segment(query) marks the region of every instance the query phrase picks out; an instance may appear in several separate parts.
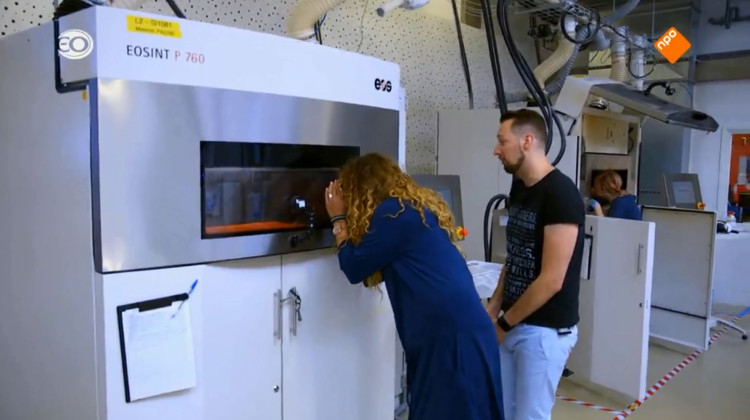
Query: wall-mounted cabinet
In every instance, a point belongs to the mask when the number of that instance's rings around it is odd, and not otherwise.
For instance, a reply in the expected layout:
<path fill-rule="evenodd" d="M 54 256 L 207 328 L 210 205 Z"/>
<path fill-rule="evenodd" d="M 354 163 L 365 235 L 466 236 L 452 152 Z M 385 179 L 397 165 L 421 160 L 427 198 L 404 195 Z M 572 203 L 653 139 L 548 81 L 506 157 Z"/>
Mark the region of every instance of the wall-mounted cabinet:
<path fill-rule="evenodd" d="M 584 196 L 590 196 L 590 190 L 594 179 L 598 173 L 611 169 L 616 171 L 620 174 L 623 181 L 623 188 L 633 195 L 638 193 L 640 149 L 641 139 L 641 119 L 636 116 L 591 108 L 585 108 L 578 126 L 581 134 L 580 179 L 580 190 Z"/>
<path fill-rule="evenodd" d="M 601 115 L 594 113 L 587 113 L 583 115 L 582 124 L 582 136 L 584 140 L 585 149 L 586 153 L 597 153 L 606 154 L 627 155 L 630 149 L 629 132 L 630 127 L 629 122 L 608 113 L 605 115 Z"/>

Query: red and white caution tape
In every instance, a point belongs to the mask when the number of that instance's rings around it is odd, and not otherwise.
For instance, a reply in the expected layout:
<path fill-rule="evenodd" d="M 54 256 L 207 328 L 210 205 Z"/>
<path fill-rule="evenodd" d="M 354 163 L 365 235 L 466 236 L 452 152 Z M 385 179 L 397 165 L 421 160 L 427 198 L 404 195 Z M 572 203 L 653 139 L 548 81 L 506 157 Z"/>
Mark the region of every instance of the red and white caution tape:
<path fill-rule="evenodd" d="M 633 413 L 637 408 L 641 406 L 654 395 L 657 391 L 661 389 L 681 371 L 696 359 L 705 350 L 696 350 L 685 358 L 685 359 L 669 372 L 648 390 L 647 389 L 646 396 L 641 400 L 637 400 L 635 401 L 612 420 L 623 420 Z M 729 329 L 729 326 L 725 326 L 712 336 L 708 344 L 713 344 L 718 338 L 720 336 Z M 730 322 L 736 322 L 741 316 L 737 316 Z"/>
<path fill-rule="evenodd" d="M 570 398 L 564 397 L 558 395 L 556 398 L 561 401 L 563 401 L 577 405 L 589 408 L 600 411 L 611 413 L 622 413 L 622 410 L 616 410 L 609 408 L 578 400 Z"/>
<path fill-rule="evenodd" d="M 559 400 L 600 411 L 619 414 L 612 420 L 624 420 L 634 412 L 637 408 L 641 406 L 661 389 L 681 371 L 694 361 L 705 350 L 696 350 L 688 356 L 674 368 L 647 390 L 646 395 L 642 400 L 636 400 L 624 410 L 616 410 L 591 403 L 561 396 L 557 395 L 556 398 Z M 711 337 L 709 344 L 713 344 L 730 327 L 725 325 Z M 732 324 L 750 312 L 750 307 L 749 307 L 739 315 L 732 319 Z"/>

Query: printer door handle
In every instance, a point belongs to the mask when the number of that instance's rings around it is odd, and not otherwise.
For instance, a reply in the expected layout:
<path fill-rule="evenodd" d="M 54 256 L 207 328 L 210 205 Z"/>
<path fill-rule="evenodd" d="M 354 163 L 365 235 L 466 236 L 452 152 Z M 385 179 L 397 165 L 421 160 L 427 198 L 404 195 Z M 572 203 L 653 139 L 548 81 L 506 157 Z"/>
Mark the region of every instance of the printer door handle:
<path fill-rule="evenodd" d="M 644 248 L 644 245 L 639 243 L 638 245 L 637 258 L 637 273 L 638 275 L 642 274 L 643 270 L 642 267 L 642 256 Z"/>
<path fill-rule="evenodd" d="M 283 318 L 283 308 L 285 301 L 282 297 L 282 292 L 280 289 L 274 292 L 274 339 L 278 340 L 282 340 Z"/>

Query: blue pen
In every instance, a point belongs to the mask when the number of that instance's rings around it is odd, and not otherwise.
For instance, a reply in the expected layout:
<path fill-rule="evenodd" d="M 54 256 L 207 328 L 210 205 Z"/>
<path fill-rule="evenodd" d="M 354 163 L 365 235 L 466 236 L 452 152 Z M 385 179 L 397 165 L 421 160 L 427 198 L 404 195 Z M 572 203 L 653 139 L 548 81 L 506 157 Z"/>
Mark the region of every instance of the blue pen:
<path fill-rule="evenodd" d="M 198 282 L 197 278 L 192 284 L 189 291 L 188 292 L 188 298 L 192 294 L 196 287 Z M 175 313 L 170 317 L 173 318 L 178 314 L 181 309 L 183 305 L 187 300 L 188 299 L 183 300 L 182 300 Z"/>

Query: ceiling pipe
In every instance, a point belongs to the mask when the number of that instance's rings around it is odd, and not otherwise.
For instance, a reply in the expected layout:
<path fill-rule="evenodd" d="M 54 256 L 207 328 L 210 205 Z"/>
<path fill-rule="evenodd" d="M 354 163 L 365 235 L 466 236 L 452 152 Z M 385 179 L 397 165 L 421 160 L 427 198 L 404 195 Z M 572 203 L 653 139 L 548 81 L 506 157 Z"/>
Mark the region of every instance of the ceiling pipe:
<path fill-rule="evenodd" d="M 287 32 L 289 36 L 301 40 L 308 40 L 314 38 L 315 34 L 314 24 L 319 21 L 325 13 L 343 3 L 346 0 L 301 0 L 294 5 L 289 14 L 287 20 Z"/>

